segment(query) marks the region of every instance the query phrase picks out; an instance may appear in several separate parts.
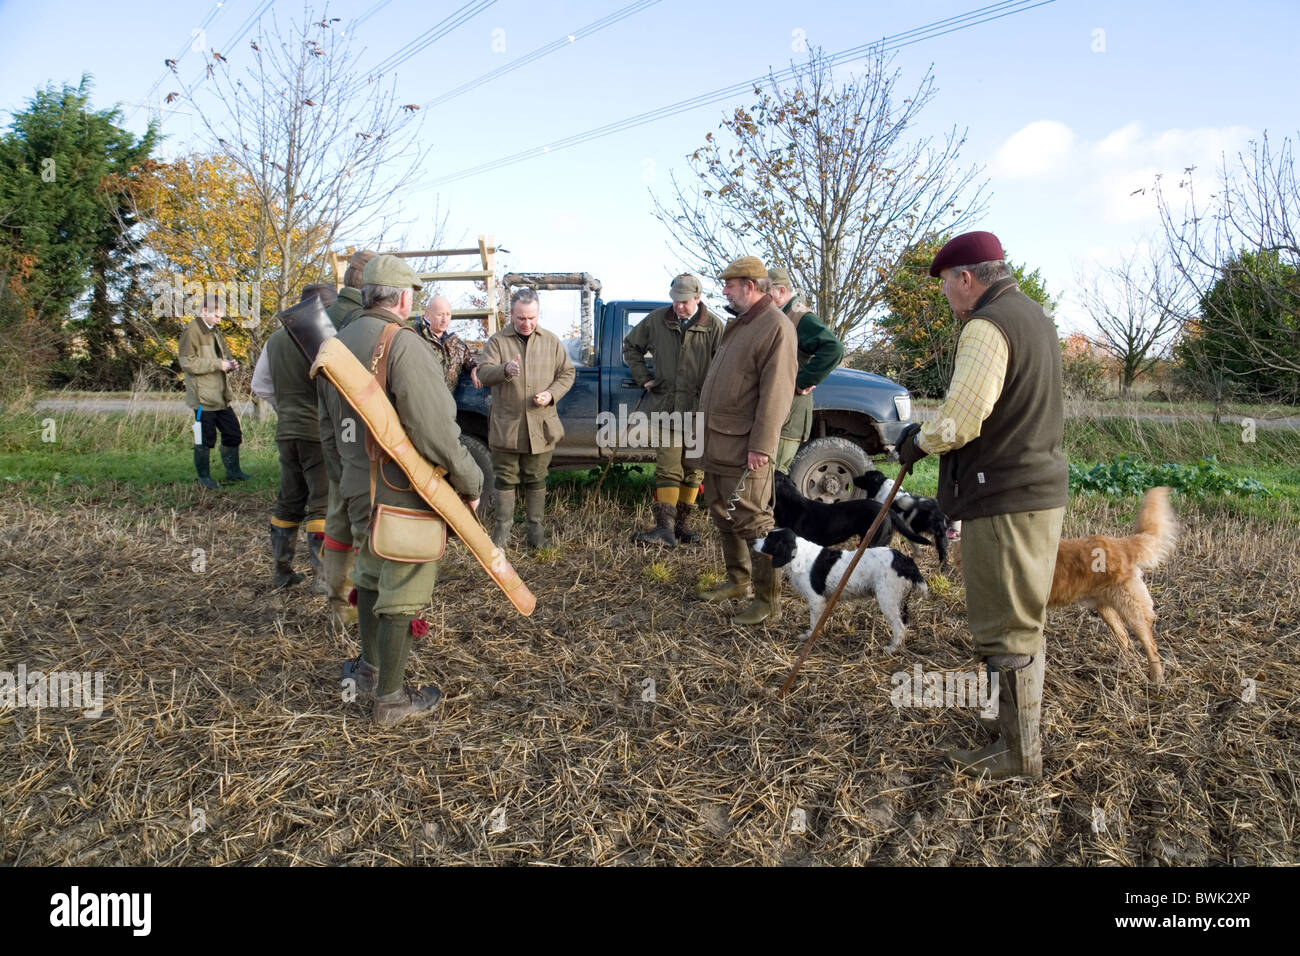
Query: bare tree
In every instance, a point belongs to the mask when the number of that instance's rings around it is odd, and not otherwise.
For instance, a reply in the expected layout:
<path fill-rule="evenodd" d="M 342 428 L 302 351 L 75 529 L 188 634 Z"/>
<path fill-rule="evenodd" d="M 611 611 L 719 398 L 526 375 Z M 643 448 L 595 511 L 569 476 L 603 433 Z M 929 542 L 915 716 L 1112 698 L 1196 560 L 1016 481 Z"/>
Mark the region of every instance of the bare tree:
<path fill-rule="evenodd" d="M 1090 342 L 1110 355 L 1121 369 L 1121 394 L 1128 395 L 1136 378 L 1149 370 L 1164 354 L 1186 313 L 1185 285 L 1162 253 L 1144 240 L 1115 265 L 1102 268 L 1090 275 L 1076 272 L 1077 296 L 1082 307 L 1097 327 L 1099 333 L 1089 337 Z"/>
<path fill-rule="evenodd" d="M 924 236 L 954 230 L 977 218 L 984 211 L 986 183 L 976 181 L 980 170 L 957 166 L 966 133 L 953 128 L 941 139 L 913 136 L 910 130 L 935 93 L 930 71 L 910 94 L 898 90 L 899 72 L 891 69 L 892 58 L 880 53 L 866 63 L 865 72 L 837 85 L 830 63 L 816 50 L 785 84 L 772 77 L 765 88 L 755 87 L 756 103 L 738 109 L 722 122 L 726 143 L 710 132 L 688 159 L 697 182 L 686 188 L 674 177 L 668 206 L 654 198 L 655 214 L 669 229 L 684 263 L 716 273 L 732 258 L 754 253 L 786 266 L 817 312 L 848 345 L 860 344 L 870 335 L 869 323 L 901 253 Z"/>
<path fill-rule="evenodd" d="M 273 278 L 277 309 L 287 305 L 304 282 L 317 278 L 338 235 L 380 237 L 400 214 L 390 198 L 411 185 L 419 164 L 417 106 L 397 103 L 392 83 L 379 74 L 360 75 L 350 43 L 333 29 L 338 18 L 324 18 L 305 8 L 301 22 L 282 30 L 277 22 L 250 43 L 251 61 L 239 76 L 221 51 L 211 51 L 205 75 L 194 87 L 182 85 L 213 145 L 253 182 L 266 245 L 255 252 Z"/>
<path fill-rule="evenodd" d="M 1231 164 L 1225 155 L 1216 174 L 1215 192 L 1205 201 L 1196 195 L 1192 168 L 1186 169 L 1175 190 L 1183 196 L 1182 210 L 1157 180 L 1156 199 L 1169 255 L 1189 306 L 1183 310 L 1180 350 L 1202 381 L 1213 384 L 1216 409 L 1231 392 L 1293 398 L 1300 390 L 1300 249 L 1296 226 L 1300 226 L 1300 199 L 1290 138 L 1284 138 L 1275 152 L 1266 133 Z"/>

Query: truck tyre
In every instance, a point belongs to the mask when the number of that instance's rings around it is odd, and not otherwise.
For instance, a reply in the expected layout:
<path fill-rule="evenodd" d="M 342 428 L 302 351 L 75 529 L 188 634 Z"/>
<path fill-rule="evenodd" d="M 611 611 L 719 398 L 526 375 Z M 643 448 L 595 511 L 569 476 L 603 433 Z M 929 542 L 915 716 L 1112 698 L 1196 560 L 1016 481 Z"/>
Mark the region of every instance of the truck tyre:
<path fill-rule="evenodd" d="M 492 457 L 487 445 L 482 439 L 462 432 L 460 439 L 483 474 L 483 482 L 478 511 L 479 519 L 486 524 L 492 517 L 495 505 L 496 495 Z"/>
<path fill-rule="evenodd" d="M 838 437 L 825 437 L 812 440 L 801 448 L 791 463 L 789 474 L 797 489 L 807 498 L 830 503 L 864 497 L 865 493 L 853 485 L 853 478 L 873 469 L 870 458 L 863 448 L 847 439 Z"/>

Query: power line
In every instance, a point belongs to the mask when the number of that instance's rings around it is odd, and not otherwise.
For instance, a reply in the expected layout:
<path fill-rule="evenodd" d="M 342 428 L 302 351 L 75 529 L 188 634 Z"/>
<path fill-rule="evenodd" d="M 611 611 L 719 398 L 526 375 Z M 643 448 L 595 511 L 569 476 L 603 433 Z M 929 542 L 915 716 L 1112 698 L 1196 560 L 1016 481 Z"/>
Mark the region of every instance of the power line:
<path fill-rule="evenodd" d="M 408 42 L 384 60 L 381 64 L 411 59 L 482 11 L 495 4 L 498 0 L 473 0 L 462 6 L 417 37 Z M 366 82 L 372 74 L 368 72 L 359 80 L 341 94 L 344 99 Z M 382 3 L 363 15 L 363 19 L 370 16 L 382 7 Z"/>
<path fill-rule="evenodd" d="M 784 70 L 758 77 L 705 93 L 526 150 L 500 157 L 433 180 L 429 185 L 434 187 L 447 184 L 630 129 L 729 99 L 770 79 L 779 80 L 793 76 L 797 68 L 791 67 Z M 889 52 L 915 43 L 985 23 L 1051 3 L 1056 0 L 1004 0 L 996 3 L 842 51 L 825 58 L 828 65 L 834 65 L 870 52 Z"/>
<path fill-rule="evenodd" d="M 577 40 L 584 39 L 637 13 L 663 0 L 639 0 L 586 25 L 480 76 L 442 94 L 424 105 L 425 109 L 440 105 L 557 51 L 573 45 Z"/>
<path fill-rule="evenodd" d="M 145 107 L 171 71 L 170 67 L 164 69 L 148 90 L 142 99 L 125 119 L 129 121 L 141 107 Z M 200 33 L 206 30 L 219 11 L 223 9 L 225 5 L 224 0 L 218 0 L 202 23 L 195 29 Z M 177 53 L 172 59 L 173 63 L 179 63 L 192 48 L 195 34 L 192 30 L 191 37 L 188 41 L 184 41 Z"/>

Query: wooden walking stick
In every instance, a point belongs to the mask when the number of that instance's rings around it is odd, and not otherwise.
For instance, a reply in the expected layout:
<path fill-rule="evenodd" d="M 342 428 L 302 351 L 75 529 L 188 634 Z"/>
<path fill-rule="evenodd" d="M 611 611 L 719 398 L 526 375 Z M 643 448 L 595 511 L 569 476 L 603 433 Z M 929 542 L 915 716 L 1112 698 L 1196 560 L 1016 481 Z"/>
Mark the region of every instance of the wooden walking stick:
<path fill-rule="evenodd" d="M 611 448 L 611 455 L 610 459 L 606 464 L 588 500 L 589 503 L 595 500 L 602 485 L 610 469 L 616 458 L 615 450 Z M 644 388 L 631 414 L 635 414 L 639 409 L 645 397 L 649 390 Z"/>
<path fill-rule="evenodd" d="M 798 659 L 781 688 L 778 696 L 783 698 L 786 694 L 827 622 L 854 570 L 882 522 L 891 510 L 892 504 L 904 478 L 910 470 L 908 466 L 904 464 L 896 478 L 880 511 L 867 532 L 862 538 L 856 552 L 833 594 L 824 608 L 814 628 L 802 646 Z"/>

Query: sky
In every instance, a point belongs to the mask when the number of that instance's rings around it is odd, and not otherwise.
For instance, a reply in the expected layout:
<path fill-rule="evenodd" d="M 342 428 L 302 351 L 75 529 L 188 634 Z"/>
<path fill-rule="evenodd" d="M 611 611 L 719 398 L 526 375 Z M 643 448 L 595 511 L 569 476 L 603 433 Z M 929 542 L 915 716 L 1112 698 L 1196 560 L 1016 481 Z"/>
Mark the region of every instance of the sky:
<path fill-rule="evenodd" d="M 474 245 L 479 234 L 491 234 L 504 249 L 500 266 L 519 271 L 587 271 L 602 280 L 605 299 L 665 299 L 670 280 L 685 264 L 653 212 L 652 195 L 667 200 L 671 175 L 690 177 L 686 158 L 731 110 L 752 100 L 748 93 L 565 149 L 542 151 L 542 145 L 790 66 L 807 44 L 835 53 L 987 6 L 980 0 L 720 4 L 685 0 L 586 0 L 579 2 L 358 0 L 329 4 L 362 72 L 384 64 L 401 102 L 424 103 L 555 40 L 556 50 L 424 113 L 418 147 L 424 186 L 392 197 L 405 222 L 404 248 L 428 248 L 436 209 L 447 215 L 443 246 Z M 936 90 L 916 132 L 939 137 L 954 126 L 968 131 L 961 162 L 982 167 L 991 193 L 979 227 L 998 234 L 1010 258 L 1040 270 L 1050 293 L 1061 297 L 1056 317 L 1063 332 L 1090 327 L 1073 294 L 1077 275 L 1111 263 L 1158 228 L 1152 189 L 1158 174 L 1175 184 L 1189 166 L 1205 188 L 1216 165 L 1268 131 L 1271 139 L 1297 135 L 1294 46 L 1300 5 L 1284 0 L 1243 3 L 1053 1 L 900 48 L 894 61 L 902 88 L 914 88 L 931 69 Z M 161 119 L 166 157 L 206 147 L 193 113 L 161 102 L 175 86 L 162 61 L 173 57 L 187 78 L 202 72 L 203 49 L 216 49 L 241 69 L 258 34 L 325 6 L 263 0 L 39 3 L 0 0 L 0 125 L 43 85 L 77 84 L 83 73 L 92 75 L 94 108 L 121 104 L 128 128 L 142 133 L 151 115 Z M 576 316 L 576 296 L 543 300 L 543 324 L 562 332 Z M 457 11 L 465 21 L 414 56 L 393 54 Z M 434 181 L 527 149 L 527 160 L 437 186 Z M 622 20 L 582 36 L 583 27 L 631 7 Z"/>

